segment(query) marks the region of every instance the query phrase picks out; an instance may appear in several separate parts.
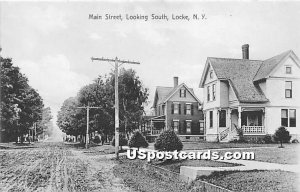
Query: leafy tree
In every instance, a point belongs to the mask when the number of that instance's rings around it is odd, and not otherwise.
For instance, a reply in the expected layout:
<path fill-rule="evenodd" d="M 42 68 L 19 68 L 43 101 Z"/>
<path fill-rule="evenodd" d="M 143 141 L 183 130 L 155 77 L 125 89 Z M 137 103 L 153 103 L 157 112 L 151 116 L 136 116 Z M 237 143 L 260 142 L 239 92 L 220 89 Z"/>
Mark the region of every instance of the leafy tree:
<path fill-rule="evenodd" d="M 73 110 L 79 106 L 96 106 L 100 108 L 89 110 L 89 122 L 90 132 L 97 131 L 103 134 L 104 137 L 114 134 L 114 112 L 115 114 L 114 105 L 115 101 L 114 94 L 115 91 L 114 86 L 114 74 L 112 72 L 107 76 L 100 76 L 92 83 L 81 88 L 78 93 L 72 104 L 64 103 L 58 115 L 58 125 L 66 134 L 75 134 L 74 130 L 78 130 L 76 134 L 85 134 L 86 118 L 86 109 L 78 110 Z M 127 134 L 138 128 L 144 110 L 144 106 L 148 98 L 148 89 L 143 87 L 142 83 L 136 73 L 136 72 L 131 69 L 127 70 L 121 68 L 119 78 L 119 101 L 120 127 L 120 131 Z"/>
<path fill-rule="evenodd" d="M 1 108 L 0 113 L 1 121 L 1 125 L 7 141 L 17 140 L 18 136 L 23 136 L 23 134 L 27 134 L 30 127 L 32 127 L 34 123 L 39 121 L 42 117 L 43 101 L 38 92 L 34 89 L 28 84 L 28 80 L 25 75 L 21 73 L 19 67 L 14 67 L 11 58 L 1 58 L 0 67 L 1 89 Z M 23 139 L 20 140 L 23 141 Z"/>
<path fill-rule="evenodd" d="M 291 137 L 289 133 L 289 131 L 287 131 L 285 127 L 282 126 L 278 128 L 275 133 L 274 136 L 275 141 L 279 141 L 280 143 L 280 147 L 283 148 L 283 144 L 282 146 L 283 143 L 288 143 L 290 141 Z"/>
<path fill-rule="evenodd" d="M 141 133 L 138 131 L 136 131 L 131 137 L 128 143 L 129 147 L 134 147 L 138 148 L 143 147 L 148 147 L 149 145 L 145 138 L 146 137 L 143 137 Z"/>
<path fill-rule="evenodd" d="M 69 135 L 80 135 L 80 133 L 84 134 L 84 131 L 83 131 L 85 123 L 83 121 L 83 116 L 80 112 L 81 110 L 77 108 L 78 106 L 78 102 L 76 97 L 71 97 L 64 101 L 64 102 L 59 112 L 58 113 L 57 124 L 62 131 Z"/>
<path fill-rule="evenodd" d="M 44 133 L 48 135 L 51 135 L 52 132 L 54 127 L 53 124 L 53 122 L 51 121 L 53 118 L 52 114 L 51 113 L 51 108 L 49 107 L 45 107 L 47 108 L 43 108 L 42 115 L 42 119 L 38 122 L 37 127 L 37 135 L 43 134 Z"/>
<path fill-rule="evenodd" d="M 178 151 L 182 150 L 183 146 L 182 142 L 181 141 L 173 130 L 166 130 L 162 132 L 157 138 L 154 145 L 155 149 L 161 151 L 173 151 L 177 150 Z"/>
<path fill-rule="evenodd" d="M 120 113 L 120 130 L 126 133 L 126 134 L 130 133 L 135 130 L 139 127 L 139 123 L 141 122 L 144 111 L 144 106 L 147 102 L 148 96 L 149 96 L 148 89 L 144 87 L 144 86 L 134 70 L 132 69 L 127 69 L 121 68 L 118 79 L 119 81 L 119 101 L 120 107 L 119 105 Z M 115 80 L 114 77 L 114 73 L 111 73 L 107 83 L 108 83 L 112 86 L 109 86 L 110 90 L 112 96 L 114 96 L 114 84 Z"/>

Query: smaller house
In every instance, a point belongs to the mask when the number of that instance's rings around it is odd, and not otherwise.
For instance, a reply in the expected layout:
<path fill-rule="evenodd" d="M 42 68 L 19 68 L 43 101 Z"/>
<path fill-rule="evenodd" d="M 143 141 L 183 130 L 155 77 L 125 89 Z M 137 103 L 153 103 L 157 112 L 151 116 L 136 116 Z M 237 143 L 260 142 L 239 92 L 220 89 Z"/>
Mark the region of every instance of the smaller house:
<path fill-rule="evenodd" d="M 154 111 L 154 117 L 152 117 L 148 120 L 149 128 L 149 133 L 152 137 L 156 137 L 163 130 L 172 129 L 179 135 L 182 140 L 198 140 L 204 137 L 204 122 L 201 103 L 194 93 L 193 89 L 188 87 L 183 83 L 178 86 L 178 77 L 174 77 L 174 87 L 165 87 L 159 86 L 156 88 L 153 106 L 152 107 Z"/>

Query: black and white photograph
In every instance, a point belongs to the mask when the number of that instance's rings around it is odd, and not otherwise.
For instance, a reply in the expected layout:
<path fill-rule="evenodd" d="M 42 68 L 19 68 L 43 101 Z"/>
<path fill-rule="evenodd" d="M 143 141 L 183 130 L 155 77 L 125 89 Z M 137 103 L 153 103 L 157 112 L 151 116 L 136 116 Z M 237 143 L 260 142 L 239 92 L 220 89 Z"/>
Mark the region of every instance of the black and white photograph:
<path fill-rule="evenodd" d="M 261 1 L 249 0 L 245 1 L 163 0 L 102 0 L 80 1 L 65 0 L 47 1 L 0 1 L 0 192 L 296 192 L 300 191 L 299 141 L 300 137 L 300 1 Z"/>

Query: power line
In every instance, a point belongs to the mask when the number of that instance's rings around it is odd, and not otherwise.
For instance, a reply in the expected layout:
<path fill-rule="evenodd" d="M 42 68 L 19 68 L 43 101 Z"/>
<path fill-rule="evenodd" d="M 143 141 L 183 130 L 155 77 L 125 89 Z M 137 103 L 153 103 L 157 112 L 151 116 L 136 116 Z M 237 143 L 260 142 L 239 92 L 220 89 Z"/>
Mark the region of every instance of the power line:
<path fill-rule="evenodd" d="M 119 106 L 118 89 L 118 67 L 122 65 L 123 64 L 140 64 L 140 62 L 125 60 L 121 60 L 116 57 L 115 59 L 101 58 L 96 58 L 92 57 L 91 60 L 93 61 L 95 60 L 109 62 L 114 62 L 115 64 L 115 102 L 115 151 L 116 159 L 120 158 L 119 157 Z"/>
<path fill-rule="evenodd" d="M 86 145 L 85 143 L 86 150 L 88 148 L 89 138 L 89 111 L 92 107 L 92 109 L 98 108 L 102 108 L 100 107 L 93 107 L 89 106 L 89 103 L 88 106 L 78 107 L 76 108 L 85 108 L 87 111 L 87 120 L 86 135 Z"/>

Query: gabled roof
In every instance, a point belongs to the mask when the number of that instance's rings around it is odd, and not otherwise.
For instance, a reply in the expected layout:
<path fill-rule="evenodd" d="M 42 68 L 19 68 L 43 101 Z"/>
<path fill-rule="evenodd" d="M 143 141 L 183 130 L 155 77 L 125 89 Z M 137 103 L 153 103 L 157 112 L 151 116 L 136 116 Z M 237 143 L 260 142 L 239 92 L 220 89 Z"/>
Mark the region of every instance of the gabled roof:
<path fill-rule="evenodd" d="M 189 91 L 192 96 L 200 103 L 200 100 L 196 97 L 192 88 L 189 88 L 183 83 L 179 85 L 172 90 L 166 97 L 163 101 L 164 103 L 168 101 L 177 91 L 183 87 L 185 87 L 185 89 Z"/>
<path fill-rule="evenodd" d="M 253 80 L 256 81 L 258 81 L 267 78 L 268 76 L 278 64 L 290 55 L 292 54 L 295 55 L 293 52 L 293 51 L 290 50 L 273 57 L 262 62 L 261 66 L 257 72 L 257 73 Z"/>
<path fill-rule="evenodd" d="M 154 107 L 157 105 L 155 104 L 159 104 L 167 102 L 181 87 L 185 87 L 196 100 L 200 103 L 200 100 L 196 97 L 192 88 L 189 88 L 183 83 L 181 84 L 174 88 L 175 87 L 165 87 L 159 86 L 156 88 L 155 97 L 153 104 L 153 108 Z"/>
<path fill-rule="evenodd" d="M 260 80 L 266 79 L 286 58 L 291 57 L 295 60 L 297 65 L 299 65 L 300 61 L 293 51 L 289 50 L 271 58 L 266 60 L 254 60 L 242 59 L 220 58 L 208 57 L 206 63 L 199 86 L 203 89 L 205 81 L 208 72 L 209 66 L 213 69 L 218 79 L 228 81 L 230 85 L 233 89 L 237 97 L 240 102 L 267 102 L 268 100 L 256 82 Z"/>
<path fill-rule="evenodd" d="M 218 58 L 214 58 L 210 57 L 208 59 L 218 79 L 222 79 L 230 81 L 230 85 L 231 85 L 237 97 L 240 102 L 264 102 L 268 101 L 264 94 L 261 90 L 259 86 L 253 83 L 253 79 L 255 76 L 263 61 L 253 60 L 240 59 Z"/>
<path fill-rule="evenodd" d="M 156 103 L 162 103 L 162 102 L 166 97 L 174 88 L 175 87 L 167 87 L 157 86 L 156 89 L 155 96 L 153 104 L 153 107 L 155 107 Z"/>

